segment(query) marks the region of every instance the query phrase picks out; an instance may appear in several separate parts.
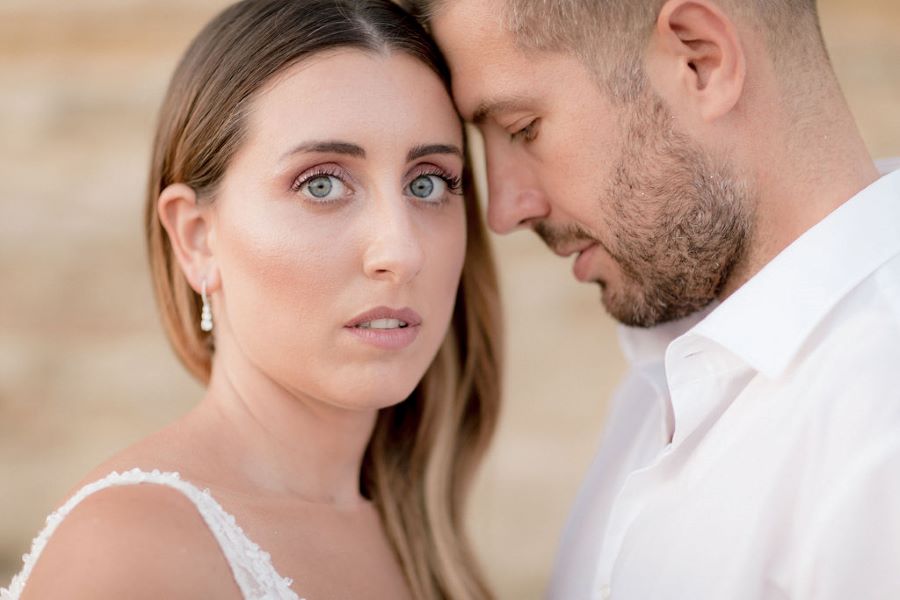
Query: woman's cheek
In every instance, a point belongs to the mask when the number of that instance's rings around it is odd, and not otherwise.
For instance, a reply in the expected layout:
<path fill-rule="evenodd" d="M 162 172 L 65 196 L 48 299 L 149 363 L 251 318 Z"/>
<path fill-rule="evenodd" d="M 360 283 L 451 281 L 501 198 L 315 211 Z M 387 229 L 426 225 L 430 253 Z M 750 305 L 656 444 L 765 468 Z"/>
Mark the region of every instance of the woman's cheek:
<path fill-rule="evenodd" d="M 316 331 L 328 326 L 337 316 L 328 312 L 340 294 L 341 277 L 347 276 L 341 264 L 346 248 L 328 227 L 308 227 L 271 223 L 261 226 L 248 219 L 231 228 L 226 238 L 218 239 L 223 262 L 220 266 L 229 320 L 238 342 L 249 351 L 264 353 L 266 349 L 282 345 L 289 353 L 315 344 Z"/>
<path fill-rule="evenodd" d="M 464 213 L 461 209 L 454 214 L 453 218 L 443 224 L 439 231 L 439 235 L 433 235 L 430 242 L 433 246 L 431 253 L 434 262 L 433 277 L 428 287 L 433 295 L 428 302 L 433 306 L 443 306 L 445 313 L 445 318 L 449 321 L 455 301 L 456 294 L 465 260 L 466 244 L 466 225 Z"/>

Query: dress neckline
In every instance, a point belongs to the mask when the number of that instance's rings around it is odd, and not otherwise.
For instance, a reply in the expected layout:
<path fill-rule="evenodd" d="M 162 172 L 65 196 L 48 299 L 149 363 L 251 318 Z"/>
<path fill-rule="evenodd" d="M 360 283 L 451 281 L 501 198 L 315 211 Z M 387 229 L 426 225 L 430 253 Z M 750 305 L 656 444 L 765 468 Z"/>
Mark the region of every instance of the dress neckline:
<path fill-rule="evenodd" d="M 200 489 L 182 478 L 178 472 L 157 470 L 147 471 L 136 468 L 121 473 L 114 471 L 103 478 L 83 486 L 60 507 L 47 517 L 45 527 L 33 541 L 30 552 L 23 556 L 23 568 L 13 579 L 8 589 L 0 588 L 0 600 L 18 600 L 29 576 L 50 538 L 62 521 L 78 504 L 91 495 L 101 490 L 118 486 L 144 484 L 163 485 L 177 490 L 187 497 L 195 506 L 217 541 L 230 566 L 235 579 L 245 599 L 264 600 L 301 600 L 291 588 L 292 580 L 280 575 L 272 564 L 270 554 L 248 538 L 233 516 L 225 510 L 215 499 L 208 488 Z"/>

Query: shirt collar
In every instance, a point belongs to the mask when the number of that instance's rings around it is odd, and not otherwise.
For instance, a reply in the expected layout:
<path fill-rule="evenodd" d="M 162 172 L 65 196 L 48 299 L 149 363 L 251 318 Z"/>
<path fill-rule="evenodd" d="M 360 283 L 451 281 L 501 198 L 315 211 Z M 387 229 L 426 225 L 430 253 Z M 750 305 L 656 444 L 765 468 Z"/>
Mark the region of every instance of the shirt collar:
<path fill-rule="evenodd" d="M 733 353 L 756 370 L 771 378 L 777 377 L 788 367 L 810 334 L 840 300 L 890 258 L 900 253 L 900 171 L 883 177 L 850 199 L 802 235 L 716 308 L 690 332 L 709 339 Z"/>
<path fill-rule="evenodd" d="M 648 328 L 633 327 L 624 325 L 618 325 L 618 336 L 623 353 L 629 364 L 637 367 L 663 363 L 666 351 L 670 343 L 687 332 L 701 321 L 714 308 L 714 304 L 679 320 L 664 323 Z"/>

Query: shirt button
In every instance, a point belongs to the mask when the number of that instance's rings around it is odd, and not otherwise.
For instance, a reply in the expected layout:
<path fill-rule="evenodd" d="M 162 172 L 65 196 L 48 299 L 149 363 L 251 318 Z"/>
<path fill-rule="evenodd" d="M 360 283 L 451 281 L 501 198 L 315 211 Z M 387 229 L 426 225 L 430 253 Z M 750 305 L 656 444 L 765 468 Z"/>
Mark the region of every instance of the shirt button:
<path fill-rule="evenodd" d="M 600 600 L 609 600 L 611 597 L 611 588 L 609 585 L 605 585 L 600 588 Z"/>

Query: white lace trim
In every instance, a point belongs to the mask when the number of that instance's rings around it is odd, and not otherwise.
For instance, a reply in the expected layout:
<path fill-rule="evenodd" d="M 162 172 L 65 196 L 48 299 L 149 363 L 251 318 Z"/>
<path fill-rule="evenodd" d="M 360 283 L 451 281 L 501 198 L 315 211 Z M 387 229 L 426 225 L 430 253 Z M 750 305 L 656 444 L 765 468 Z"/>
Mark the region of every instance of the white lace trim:
<path fill-rule="evenodd" d="M 181 480 L 178 473 L 155 470 L 149 473 L 136 468 L 123 473 L 112 472 L 104 478 L 83 487 L 60 508 L 47 517 L 45 527 L 33 541 L 30 553 L 23 556 L 23 568 L 13 579 L 8 589 L 0 587 L 0 600 L 18 600 L 29 576 L 50 538 L 61 522 L 79 503 L 92 494 L 109 487 L 147 483 L 167 486 L 178 490 L 193 503 L 215 537 L 225 556 L 245 600 L 300 600 L 291 588 L 292 580 L 279 575 L 272 564 L 270 555 L 249 539 L 237 524 L 233 516 L 226 512 L 211 495 L 208 489 L 200 490 L 188 482 Z"/>

